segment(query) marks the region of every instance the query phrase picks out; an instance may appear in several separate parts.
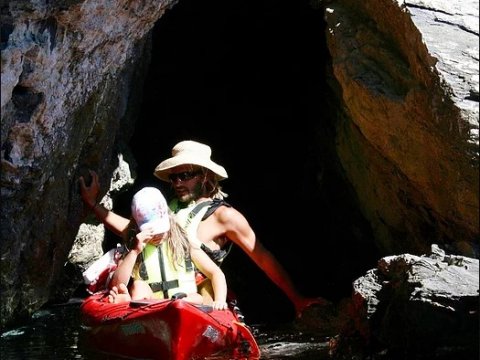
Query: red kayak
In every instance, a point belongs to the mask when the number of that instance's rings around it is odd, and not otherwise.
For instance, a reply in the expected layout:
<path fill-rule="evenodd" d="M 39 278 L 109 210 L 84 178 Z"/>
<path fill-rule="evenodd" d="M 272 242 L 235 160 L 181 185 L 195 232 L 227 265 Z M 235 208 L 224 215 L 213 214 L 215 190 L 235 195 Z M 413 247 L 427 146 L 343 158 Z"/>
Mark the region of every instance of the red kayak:
<path fill-rule="evenodd" d="M 180 299 L 174 300 L 153 300 L 135 301 L 117 304 L 108 303 L 103 294 L 97 294 L 89 297 L 81 304 L 81 311 L 84 325 L 89 327 L 89 340 L 96 349 L 103 352 L 132 358 L 174 360 L 184 360 L 201 359 L 208 357 L 231 359 L 260 359 L 260 350 L 250 330 L 238 317 L 235 312 L 229 310 L 219 311 L 207 306 L 197 306 Z"/>

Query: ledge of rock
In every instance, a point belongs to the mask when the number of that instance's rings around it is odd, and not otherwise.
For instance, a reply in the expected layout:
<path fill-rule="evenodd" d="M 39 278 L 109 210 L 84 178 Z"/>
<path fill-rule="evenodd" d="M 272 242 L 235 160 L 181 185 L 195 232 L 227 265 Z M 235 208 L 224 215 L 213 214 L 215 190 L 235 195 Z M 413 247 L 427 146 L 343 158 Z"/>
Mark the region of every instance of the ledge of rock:
<path fill-rule="evenodd" d="M 437 357 L 450 356 L 478 356 L 479 318 L 478 314 L 479 294 L 479 260 L 456 255 L 448 255 L 434 244 L 430 255 L 418 256 L 407 254 L 382 258 L 376 267 L 354 282 L 354 292 L 351 303 L 347 307 L 349 317 L 333 347 L 333 353 L 338 357 L 363 353 L 389 355 L 400 354 L 419 358 L 427 356 Z"/>

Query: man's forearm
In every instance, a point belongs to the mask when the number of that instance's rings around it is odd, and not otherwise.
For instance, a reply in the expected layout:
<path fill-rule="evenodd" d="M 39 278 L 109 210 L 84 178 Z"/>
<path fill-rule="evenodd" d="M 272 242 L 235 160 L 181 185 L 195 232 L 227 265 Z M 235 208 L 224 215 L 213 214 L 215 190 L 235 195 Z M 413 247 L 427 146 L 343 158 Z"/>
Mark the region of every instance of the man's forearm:
<path fill-rule="evenodd" d="M 122 236 L 127 229 L 130 221 L 127 219 L 107 209 L 101 204 L 97 203 L 92 209 L 96 216 L 98 220 L 102 222 L 106 227 L 117 235 Z"/>

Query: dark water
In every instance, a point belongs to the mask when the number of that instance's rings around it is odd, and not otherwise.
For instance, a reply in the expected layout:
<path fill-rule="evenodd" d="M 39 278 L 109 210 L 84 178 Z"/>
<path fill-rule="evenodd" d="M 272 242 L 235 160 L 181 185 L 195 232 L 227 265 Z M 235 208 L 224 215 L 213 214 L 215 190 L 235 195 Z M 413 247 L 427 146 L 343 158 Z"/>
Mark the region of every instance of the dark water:
<path fill-rule="evenodd" d="M 66 305 L 55 306 L 36 312 L 29 324 L 7 331 L 1 335 L 1 348 L 0 359 L 4 360 L 17 359 L 63 359 L 119 360 L 124 358 L 99 353 L 86 344 L 87 328 L 81 324 L 80 318 L 79 301 Z M 262 353 L 261 359 L 282 359 L 319 360 L 328 359 L 327 344 L 325 339 L 316 338 L 293 330 L 273 328 L 268 328 L 264 325 L 251 325 Z"/>

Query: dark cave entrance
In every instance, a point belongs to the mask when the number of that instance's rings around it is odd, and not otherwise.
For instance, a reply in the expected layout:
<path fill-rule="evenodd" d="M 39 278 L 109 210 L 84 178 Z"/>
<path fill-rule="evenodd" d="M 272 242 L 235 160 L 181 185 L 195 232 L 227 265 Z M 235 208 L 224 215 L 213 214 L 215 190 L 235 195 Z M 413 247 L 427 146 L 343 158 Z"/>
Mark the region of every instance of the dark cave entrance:
<path fill-rule="evenodd" d="M 348 187 L 341 176 L 334 152 L 334 136 L 332 96 L 326 80 L 329 57 L 325 42 L 325 28 L 322 11 L 313 9 L 308 0 L 260 1 L 245 1 L 241 2 L 181 0 L 160 19 L 154 28 L 151 64 L 145 82 L 142 109 L 131 144 L 138 166 L 135 188 L 148 184 L 159 187 L 168 195 L 170 189 L 152 175 L 154 167 L 162 160 L 170 156 L 171 147 L 180 140 L 190 139 L 203 142 L 212 146 L 212 159 L 226 168 L 230 178 L 223 182 L 223 189 L 230 195 L 227 200 L 246 216 L 260 241 L 273 252 L 289 273 L 301 292 L 311 296 L 322 296 L 334 301 L 351 294 L 351 281 L 370 269 L 376 257 L 372 252 L 369 229 L 357 210 Z M 238 295 L 241 308 L 251 321 L 269 321 L 289 318 L 294 311 L 287 299 L 239 249 L 235 247 L 224 266 L 229 285 Z M 257 304 L 269 305 L 260 309 Z"/>

